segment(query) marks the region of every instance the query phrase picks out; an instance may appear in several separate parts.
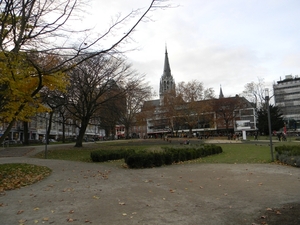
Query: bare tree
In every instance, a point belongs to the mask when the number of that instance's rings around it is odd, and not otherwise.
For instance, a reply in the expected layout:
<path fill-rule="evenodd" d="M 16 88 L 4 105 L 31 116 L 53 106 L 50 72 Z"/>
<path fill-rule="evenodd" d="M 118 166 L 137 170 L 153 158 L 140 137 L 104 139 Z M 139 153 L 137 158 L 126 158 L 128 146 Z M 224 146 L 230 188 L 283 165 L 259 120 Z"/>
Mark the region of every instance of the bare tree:
<path fill-rule="evenodd" d="M 98 116 L 98 120 L 100 123 L 100 127 L 104 128 L 106 136 L 112 138 L 110 139 L 115 139 L 116 133 L 116 127 L 120 122 L 121 117 L 126 111 L 126 91 L 127 93 L 126 86 L 124 89 L 121 84 L 117 85 L 119 84 L 113 80 L 112 79 L 109 85 L 109 91 L 108 91 L 103 95 L 102 99 L 104 99 L 108 101 L 103 101 L 103 103 L 99 109 L 96 113 L 96 119 Z M 126 81 L 123 82 L 126 83 Z"/>
<path fill-rule="evenodd" d="M 129 80 L 125 85 L 125 89 L 127 90 L 125 100 L 126 102 L 125 107 L 126 105 L 125 110 L 120 110 L 121 113 L 120 118 L 120 124 L 124 125 L 125 127 L 125 137 L 129 139 L 129 131 L 136 121 L 136 117 L 138 113 L 140 113 L 145 101 L 149 100 L 152 95 L 152 91 L 151 93 L 152 88 L 144 81 L 144 77 L 137 74 L 134 78 L 134 79 Z"/>
<path fill-rule="evenodd" d="M 65 141 L 65 127 L 67 119 L 66 106 L 67 101 L 65 97 L 64 92 L 58 91 L 60 90 L 50 90 L 47 88 L 42 88 L 40 97 L 41 96 L 43 104 L 46 105 L 49 110 L 49 118 L 48 120 L 49 124 L 47 127 L 47 135 L 46 133 L 47 140 L 46 140 L 48 144 L 49 140 L 50 134 L 52 127 L 52 122 L 58 122 L 63 125 L 62 126 L 62 138 L 63 144 Z M 53 120 L 54 113 L 59 114 L 60 121 L 57 121 Z"/>
<path fill-rule="evenodd" d="M 217 118 L 216 119 L 217 126 L 220 128 L 225 126 L 227 133 L 229 132 L 229 128 L 230 126 L 234 127 L 234 119 L 239 115 L 234 112 L 238 110 L 249 107 L 249 103 L 246 99 L 242 97 L 236 96 L 237 97 L 233 97 L 225 98 L 215 99 L 213 105 L 213 109 L 216 114 Z"/>
<path fill-rule="evenodd" d="M 255 82 L 247 83 L 245 86 L 245 88 L 242 95 L 248 100 L 255 105 L 255 108 L 261 108 L 263 105 L 265 101 L 265 86 L 264 79 L 262 78 L 258 78 L 258 82 L 256 84 Z"/>
<path fill-rule="evenodd" d="M 189 136 L 192 137 L 192 129 L 198 125 L 199 119 L 204 112 L 209 112 L 211 107 L 208 101 L 203 101 L 203 100 L 212 98 L 214 97 L 214 93 L 212 89 L 204 89 L 203 84 L 198 81 L 194 80 L 187 83 L 183 82 L 179 83 L 177 87 L 177 94 L 184 101 L 177 101 L 177 117 L 181 118 L 181 123 L 183 122 L 185 126 L 189 129 Z"/>
<path fill-rule="evenodd" d="M 108 116 L 105 118 L 116 118 L 112 116 L 114 109 L 125 110 L 127 105 L 122 103 L 130 87 L 126 86 L 128 80 L 135 80 L 135 74 L 122 58 L 115 56 L 113 57 L 109 55 L 100 55 L 85 61 L 69 72 L 70 78 L 70 85 L 68 88 L 68 103 L 67 107 L 69 112 L 71 113 L 74 120 L 77 121 L 76 125 L 79 129 L 75 147 L 82 147 L 82 143 L 86 129 L 91 120 L 97 119 L 102 112 Z"/>
<path fill-rule="evenodd" d="M 6 90 L 10 88 L 11 84 L 7 80 L 12 81 L 15 85 L 19 79 L 21 83 L 28 78 L 32 81 L 30 87 L 26 92 L 27 97 L 19 101 L 18 107 L 11 107 L 10 116 L 2 119 L 9 123 L 9 125 L 0 139 L 0 143 L 7 136 L 15 121 L 23 118 L 20 115 L 26 106 L 34 101 L 36 96 L 45 85 L 51 85 L 51 82 L 47 82 L 48 77 L 61 74 L 71 69 L 89 59 L 99 55 L 113 51 L 117 51 L 117 47 L 127 39 L 135 29 L 152 9 L 168 7 L 163 0 L 152 0 L 144 11 L 140 10 L 134 10 L 127 15 L 116 19 L 106 31 L 99 35 L 94 36 L 88 35 L 84 38 L 79 35 L 89 31 L 80 31 L 70 30 L 68 27 L 70 19 L 79 12 L 82 0 L 6 0 L 0 2 L 0 61 L 3 62 L 1 70 L 8 77 L 0 80 L 1 94 L 0 100 L 7 98 L 12 98 Z M 109 46 L 104 47 L 100 45 L 101 41 L 115 31 L 117 32 L 120 27 L 124 28 L 114 43 Z M 55 59 L 59 58 L 60 61 L 42 60 L 50 55 L 56 55 Z M 76 43 L 70 41 L 71 36 L 76 40 L 81 40 Z M 18 90 L 19 95 L 18 98 L 23 94 Z M 23 73 L 25 78 L 20 79 Z M 126 22 L 136 20 L 132 23 Z M 74 37 L 78 34 L 78 38 Z"/>

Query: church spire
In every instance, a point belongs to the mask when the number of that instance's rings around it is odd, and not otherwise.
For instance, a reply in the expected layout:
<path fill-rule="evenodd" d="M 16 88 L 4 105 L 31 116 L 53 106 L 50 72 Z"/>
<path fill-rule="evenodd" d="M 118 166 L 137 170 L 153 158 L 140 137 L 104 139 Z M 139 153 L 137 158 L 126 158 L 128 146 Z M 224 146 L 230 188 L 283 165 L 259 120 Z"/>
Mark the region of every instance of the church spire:
<path fill-rule="evenodd" d="M 160 104 L 163 104 L 163 101 L 165 93 L 175 90 L 175 82 L 171 73 L 171 71 L 168 57 L 167 46 L 165 49 L 165 56 L 163 73 L 161 77 L 160 84 L 159 95 L 160 93 Z"/>
<path fill-rule="evenodd" d="M 222 98 L 224 98 L 224 95 L 223 94 L 221 84 L 220 87 L 219 99 Z"/>
<path fill-rule="evenodd" d="M 165 48 L 165 56 L 164 67 L 163 76 L 168 77 L 172 76 L 171 75 L 171 71 L 168 57 L 167 46 Z"/>

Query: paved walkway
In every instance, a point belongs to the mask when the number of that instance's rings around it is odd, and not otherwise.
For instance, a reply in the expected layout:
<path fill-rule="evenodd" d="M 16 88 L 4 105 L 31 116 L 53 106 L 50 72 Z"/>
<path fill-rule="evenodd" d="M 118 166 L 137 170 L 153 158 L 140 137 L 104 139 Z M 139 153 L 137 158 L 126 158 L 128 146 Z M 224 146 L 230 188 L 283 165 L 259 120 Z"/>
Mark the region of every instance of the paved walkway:
<path fill-rule="evenodd" d="M 260 217 L 266 208 L 274 208 L 290 203 L 300 203 L 300 168 L 270 164 L 182 164 L 150 169 L 127 169 L 121 168 L 112 163 L 86 163 L 57 160 L 49 160 L 24 157 L 6 157 L 0 158 L 0 163 L 28 163 L 47 166 L 53 170 L 52 175 L 41 182 L 16 190 L 8 191 L 0 197 L 0 223 L 4 225 L 23 224 L 109 224 L 202 224 L 206 225 L 239 224 L 252 224 L 254 219 Z"/>

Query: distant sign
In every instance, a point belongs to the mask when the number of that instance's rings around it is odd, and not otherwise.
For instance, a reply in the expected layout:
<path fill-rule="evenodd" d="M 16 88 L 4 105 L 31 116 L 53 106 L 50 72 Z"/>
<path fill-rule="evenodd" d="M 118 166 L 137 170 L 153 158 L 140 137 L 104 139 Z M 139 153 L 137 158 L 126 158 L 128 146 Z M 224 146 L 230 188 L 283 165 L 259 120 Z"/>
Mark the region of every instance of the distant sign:
<path fill-rule="evenodd" d="M 246 130 L 251 129 L 251 127 L 250 120 L 238 120 L 240 121 L 236 121 L 236 130 Z"/>

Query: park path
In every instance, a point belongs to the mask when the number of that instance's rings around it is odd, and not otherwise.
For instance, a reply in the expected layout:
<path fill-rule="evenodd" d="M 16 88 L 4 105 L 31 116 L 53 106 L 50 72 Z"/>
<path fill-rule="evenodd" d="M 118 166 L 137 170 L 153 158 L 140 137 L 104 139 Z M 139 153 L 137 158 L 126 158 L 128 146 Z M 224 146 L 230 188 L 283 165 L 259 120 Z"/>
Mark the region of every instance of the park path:
<path fill-rule="evenodd" d="M 300 203 L 300 172 L 299 168 L 274 164 L 181 164 L 149 169 L 127 169 L 119 167 L 112 163 L 87 163 L 58 160 L 40 159 L 28 157 L 37 151 L 43 151 L 43 147 L 32 149 L 22 157 L 0 157 L 0 163 L 28 163 L 46 166 L 53 170 L 51 176 L 35 184 L 19 189 L 2 193 L 0 197 L 0 224 L 6 225 L 21 224 L 72 224 L 76 225 L 83 224 L 176 224 L 184 225 L 197 224 L 209 225 L 246 224 L 252 224 L 254 219 L 260 217 L 267 208 L 273 208 L 292 203 Z"/>

